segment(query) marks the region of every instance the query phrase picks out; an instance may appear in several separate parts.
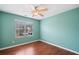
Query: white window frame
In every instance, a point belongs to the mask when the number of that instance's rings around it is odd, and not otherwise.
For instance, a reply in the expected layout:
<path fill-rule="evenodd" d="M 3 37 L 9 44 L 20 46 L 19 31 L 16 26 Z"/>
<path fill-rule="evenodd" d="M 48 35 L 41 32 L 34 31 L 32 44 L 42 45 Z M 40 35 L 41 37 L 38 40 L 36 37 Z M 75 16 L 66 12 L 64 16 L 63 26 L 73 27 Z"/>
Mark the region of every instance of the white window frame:
<path fill-rule="evenodd" d="M 31 37 L 33 32 L 30 33 L 32 34 L 27 34 L 26 31 L 26 25 L 31 25 L 33 27 L 32 25 L 33 23 L 29 21 L 26 21 L 22 20 L 24 21 L 16 19 L 15 18 L 15 36 L 16 38 L 20 38 L 31 35 Z M 16 22 L 23 22 L 24 24 L 24 31 L 25 31 L 23 36 L 17 36 L 17 32 L 16 31 L 18 29 L 22 29 L 20 28 L 16 28 Z"/>

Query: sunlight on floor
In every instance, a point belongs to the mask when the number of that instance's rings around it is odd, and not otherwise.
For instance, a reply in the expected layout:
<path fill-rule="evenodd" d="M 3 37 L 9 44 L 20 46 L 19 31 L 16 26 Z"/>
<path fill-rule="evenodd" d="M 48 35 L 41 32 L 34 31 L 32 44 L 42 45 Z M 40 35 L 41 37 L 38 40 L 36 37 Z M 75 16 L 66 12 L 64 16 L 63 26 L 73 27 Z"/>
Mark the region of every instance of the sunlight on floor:
<path fill-rule="evenodd" d="M 34 55 L 35 52 L 33 47 L 30 47 L 26 49 L 24 53 L 30 55 Z"/>
<path fill-rule="evenodd" d="M 22 50 L 18 50 L 20 51 L 16 52 L 16 55 L 34 55 L 35 51 L 34 53 L 34 48 L 32 47 L 27 47 L 29 48 Z"/>

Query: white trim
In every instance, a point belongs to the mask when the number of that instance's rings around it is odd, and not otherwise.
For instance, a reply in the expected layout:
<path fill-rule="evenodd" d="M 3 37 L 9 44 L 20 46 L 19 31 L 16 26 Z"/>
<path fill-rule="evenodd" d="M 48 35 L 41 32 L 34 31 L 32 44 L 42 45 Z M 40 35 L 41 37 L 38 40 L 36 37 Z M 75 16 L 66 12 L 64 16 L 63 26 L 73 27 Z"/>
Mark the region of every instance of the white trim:
<path fill-rule="evenodd" d="M 3 48 L 0 48 L 0 50 L 3 50 L 11 48 L 18 46 L 24 45 L 27 44 L 38 41 L 40 40 L 35 40 L 33 41 L 32 41 L 24 43 L 11 46 Z"/>
<path fill-rule="evenodd" d="M 77 52 L 73 50 L 66 48 L 63 47 L 52 43 L 48 42 L 44 40 L 38 40 L 40 39 L 36 40 L 33 41 L 20 44 L 8 47 L 2 48 L 0 50 L 3 50 L 11 48 L 18 46 L 24 45 L 27 44 L 38 41 L 41 41 L 51 45 L 53 45 L 57 47 L 61 48 L 74 53 L 79 54 L 79 52 Z"/>
<path fill-rule="evenodd" d="M 15 19 L 15 22 L 23 22 L 25 24 L 33 24 L 33 22 L 31 21 L 27 21 L 19 19 L 21 20 L 17 19 Z"/>
<path fill-rule="evenodd" d="M 22 29 L 20 28 L 16 28 L 16 22 L 23 22 L 24 28 L 25 29 L 26 29 L 26 26 L 24 25 L 29 25 L 27 24 L 33 25 L 33 22 L 31 21 L 26 21 L 17 19 L 13 20 L 15 21 L 15 38 L 22 38 L 26 36 L 30 36 L 29 35 L 25 35 L 17 37 L 16 34 L 16 29 Z M 24 31 L 25 31 L 26 30 L 24 30 Z M 32 36 L 32 35 L 31 34 L 31 36 Z"/>
<path fill-rule="evenodd" d="M 44 40 L 39 40 L 41 41 L 49 44 L 55 46 L 66 50 L 74 53 L 79 54 L 79 52 L 77 52 L 73 50 L 66 48 L 63 47 L 52 43 L 48 42 Z"/>

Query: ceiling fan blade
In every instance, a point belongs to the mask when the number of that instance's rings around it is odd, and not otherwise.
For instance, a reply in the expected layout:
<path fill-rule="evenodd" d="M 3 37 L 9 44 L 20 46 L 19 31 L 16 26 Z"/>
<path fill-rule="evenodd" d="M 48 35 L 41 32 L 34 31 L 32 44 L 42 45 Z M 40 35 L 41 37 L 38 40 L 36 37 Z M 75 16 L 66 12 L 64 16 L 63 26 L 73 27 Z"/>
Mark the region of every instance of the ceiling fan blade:
<path fill-rule="evenodd" d="M 49 9 L 45 8 L 41 8 L 37 10 L 41 11 L 47 11 Z"/>
<path fill-rule="evenodd" d="M 43 14 L 39 14 L 41 16 L 45 16 Z"/>
<path fill-rule="evenodd" d="M 33 16 L 44 16 L 43 13 L 48 10 L 47 8 L 38 6 L 33 6 L 33 8 L 32 12 Z"/>

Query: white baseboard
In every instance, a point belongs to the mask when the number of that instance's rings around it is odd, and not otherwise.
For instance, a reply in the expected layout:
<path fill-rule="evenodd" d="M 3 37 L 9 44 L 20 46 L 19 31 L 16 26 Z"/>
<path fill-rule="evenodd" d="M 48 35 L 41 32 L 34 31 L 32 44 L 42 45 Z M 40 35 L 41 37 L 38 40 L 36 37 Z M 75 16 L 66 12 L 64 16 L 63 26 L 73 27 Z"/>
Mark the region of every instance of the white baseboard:
<path fill-rule="evenodd" d="M 27 44 L 38 41 L 40 40 L 35 40 L 33 41 L 28 42 L 15 45 L 3 48 L 0 48 L 0 50 L 3 50 L 11 48 L 18 46 L 24 45 Z"/>
<path fill-rule="evenodd" d="M 44 40 L 39 40 L 41 41 L 54 46 L 64 49 L 71 52 L 75 53 L 79 55 L 79 52 L 77 52 L 67 48 L 65 48 L 61 46 L 48 42 Z"/>
<path fill-rule="evenodd" d="M 11 46 L 9 47 L 1 48 L 0 50 L 3 50 L 11 48 L 18 46 L 24 45 L 27 44 L 38 41 L 41 41 L 54 46 L 61 48 L 74 53 L 79 54 L 79 52 L 77 52 L 67 48 L 65 48 L 61 46 L 48 42 L 44 40 L 38 40 L 40 39 L 36 40 L 24 43 L 16 45 Z"/>

